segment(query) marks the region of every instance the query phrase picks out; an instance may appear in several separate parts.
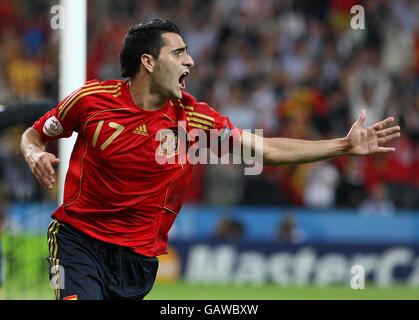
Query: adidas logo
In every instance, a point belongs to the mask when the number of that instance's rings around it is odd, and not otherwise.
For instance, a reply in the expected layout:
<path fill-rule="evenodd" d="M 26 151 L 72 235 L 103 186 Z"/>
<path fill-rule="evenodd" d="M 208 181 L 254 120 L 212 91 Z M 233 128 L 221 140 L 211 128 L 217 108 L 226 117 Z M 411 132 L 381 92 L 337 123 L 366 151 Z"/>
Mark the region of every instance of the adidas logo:
<path fill-rule="evenodd" d="M 148 132 L 147 129 L 146 124 L 142 124 L 144 125 L 141 125 L 135 129 L 134 128 L 133 133 L 138 134 L 145 136 L 148 136 Z"/>

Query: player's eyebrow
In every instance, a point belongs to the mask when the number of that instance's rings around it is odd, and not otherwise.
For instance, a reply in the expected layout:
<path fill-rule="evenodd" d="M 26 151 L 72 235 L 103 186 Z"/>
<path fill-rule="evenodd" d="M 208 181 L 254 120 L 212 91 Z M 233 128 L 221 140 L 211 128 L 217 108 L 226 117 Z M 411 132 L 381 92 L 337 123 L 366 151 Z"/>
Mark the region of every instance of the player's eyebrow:
<path fill-rule="evenodd" d="M 171 52 L 176 53 L 178 53 L 183 52 L 187 50 L 187 46 L 179 48 L 177 48 L 172 50 Z"/>

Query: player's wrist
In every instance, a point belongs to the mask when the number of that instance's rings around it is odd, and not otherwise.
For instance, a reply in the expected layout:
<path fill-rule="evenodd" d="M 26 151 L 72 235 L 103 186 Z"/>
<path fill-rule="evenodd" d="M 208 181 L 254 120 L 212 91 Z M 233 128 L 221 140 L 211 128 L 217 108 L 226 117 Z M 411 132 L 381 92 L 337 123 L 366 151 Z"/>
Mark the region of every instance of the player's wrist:
<path fill-rule="evenodd" d="M 31 166 L 33 166 L 36 162 L 42 155 L 42 154 L 46 153 L 45 150 L 40 150 L 32 145 L 30 145 L 27 150 L 27 151 L 24 156 L 25 161 Z"/>
<path fill-rule="evenodd" d="M 340 156 L 350 155 L 351 154 L 350 152 L 351 148 L 350 139 L 347 137 L 343 137 L 345 138 L 339 138 L 334 141 L 336 141 L 337 149 L 337 155 Z"/>

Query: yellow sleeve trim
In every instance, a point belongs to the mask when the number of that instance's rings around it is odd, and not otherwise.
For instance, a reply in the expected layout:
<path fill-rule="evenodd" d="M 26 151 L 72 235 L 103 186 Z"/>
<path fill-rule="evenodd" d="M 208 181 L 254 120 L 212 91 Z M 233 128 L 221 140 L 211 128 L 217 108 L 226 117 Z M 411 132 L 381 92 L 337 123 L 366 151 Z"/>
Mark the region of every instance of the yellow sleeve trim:
<path fill-rule="evenodd" d="M 194 117 L 187 117 L 188 122 L 189 121 L 192 121 L 203 124 L 207 125 L 211 127 L 215 127 L 215 124 L 211 122 L 204 120 Z"/>
<path fill-rule="evenodd" d="M 190 122 L 187 124 L 191 127 L 199 128 L 204 130 L 208 130 L 212 129 L 210 127 L 195 123 L 191 122 Z"/>
<path fill-rule="evenodd" d="M 212 117 L 208 116 L 201 113 L 195 112 L 186 112 L 187 116 L 188 115 L 199 117 L 213 122 L 216 120 Z"/>
<path fill-rule="evenodd" d="M 60 112 L 59 110 L 59 116 L 62 120 L 63 119 L 65 118 L 68 112 L 74 105 L 76 103 L 82 98 L 89 95 L 96 93 L 109 93 L 115 96 L 119 96 L 118 94 L 121 89 L 120 85 L 115 85 L 117 86 L 99 86 L 90 88 L 83 90 L 82 90 L 72 99 L 71 104 L 69 100 L 67 105 L 67 102 L 66 105 Z"/>

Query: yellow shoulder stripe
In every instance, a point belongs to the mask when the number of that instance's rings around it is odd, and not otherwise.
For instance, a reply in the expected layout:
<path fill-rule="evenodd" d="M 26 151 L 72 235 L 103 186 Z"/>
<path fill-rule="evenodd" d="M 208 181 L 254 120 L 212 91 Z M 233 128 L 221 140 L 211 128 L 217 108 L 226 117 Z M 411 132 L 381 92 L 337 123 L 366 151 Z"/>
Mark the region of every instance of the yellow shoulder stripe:
<path fill-rule="evenodd" d="M 187 115 L 199 117 L 214 122 L 215 119 L 214 118 L 201 113 L 196 112 L 192 111 L 187 111 L 186 113 Z"/>
<path fill-rule="evenodd" d="M 189 121 L 192 121 L 198 123 L 204 124 L 210 126 L 210 127 L 214 127 L 215 125 L 214 123 L 204 120 L 194 117 L 187 117 L 188 122 Z"/>
<path fill-rule="evenodd" d="M 115 94 L 122 88 L 118 87 L 116 89 L 112 90 L 103 89 L 101 88 L 97 90 L 88 91 L 82 94 L 80 94 L 70 103 L 66 109 L 61 110 L 60 114 L 59 112 L 59 117 L 63 120 L 66 116 L 68 112 L 74 105 L 74 104 L 82 98 L 89 95 L 97 93 L 104 93 Z"/>
<path fill-rule="evenodd" d="M 177 101 L 178 105 L 179 106 L 183 108 L 184 109 L 193 111 L 191 110 L 193 110 L 193 106 L 187 106 L 183 105 L 180 99 Z"/>
<path fill-rule="evenodd" d="M 179 102 L 179 106 L 183 108 L 184 109 L 193 111 L 191 110 L 193 110 L 193 106 L 187 106 L 183 105 L 179 100 L 178 104 Z"/>
<path fill-rule="evenodd" d="M 178 102 L 181 107 L 186 110 L 189 110 L 184 112 L 190 116 L 194 116 L 198 117 L 214 122 L 215 120 L 214 118 L 199 112 L 194 111 L 193 112 L 194 108 L 193 106 L 185 106 L 181 103 L 180 99 Z"/>
<path fill-rule="evenodd" d="M 78 98 L 76 97 L 83 93 L 86 92 L 93 90 L 102 89 L 114 89 L 119 88 L 121 87 L 121 83 L 115 85 L 101 86 L 98 82 L 96 83 L 90 84 L 83 87 L 79 90 L 75 91 L 59 108 L 59 115 L 71 104 L 73 100 Z"/>
<path fill-rule="evenodd" d="M 93 87 L 99 86 L 101 84 L 97 81 L 89 84 L 87 84 L 78 89 L 74 91 L 67 97 L 65 101 L 59 108 L 59 110 L 63 109 L 70 101 L 73 98 L 79 93 Z"/>
<path fill-rule="evenodd" d="M 187 124 L 191 127 L 199 128 L 202 129 L 206 130 L 210 130 L 211 129 L 207 126 L 192 122 L 190 122 Z"/>

